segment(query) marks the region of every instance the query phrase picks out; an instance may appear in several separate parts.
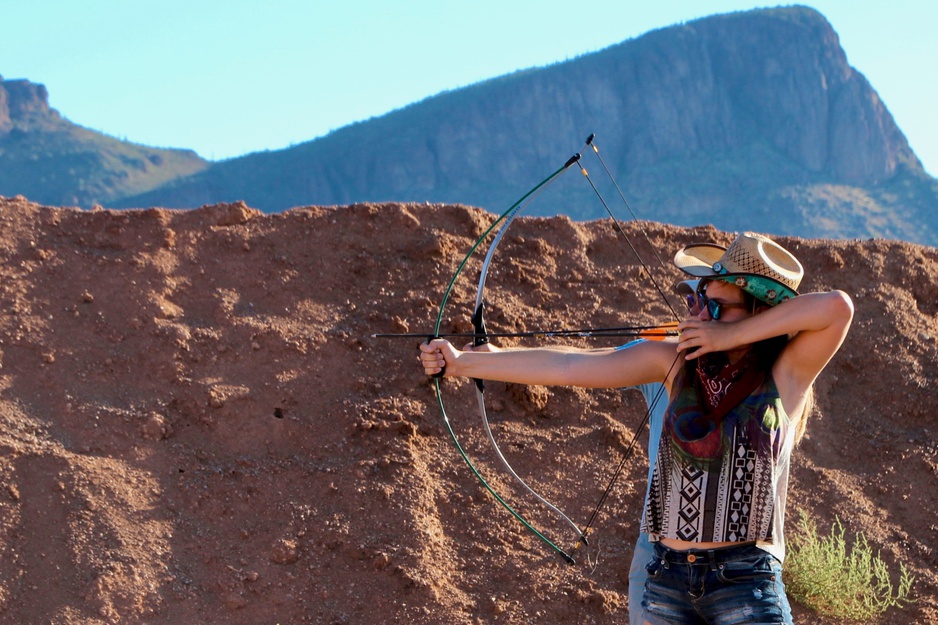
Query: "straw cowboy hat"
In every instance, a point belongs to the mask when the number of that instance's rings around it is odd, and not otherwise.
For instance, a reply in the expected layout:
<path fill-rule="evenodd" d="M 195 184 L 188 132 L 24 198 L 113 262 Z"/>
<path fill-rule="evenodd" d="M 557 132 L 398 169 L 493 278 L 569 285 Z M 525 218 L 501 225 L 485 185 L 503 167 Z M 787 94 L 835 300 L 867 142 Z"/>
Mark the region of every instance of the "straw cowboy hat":
<path fill-rule="evenodd" d="M 675 265 L 687 274 L 698 278 L 719 279 L 735 285 L 762 301 L 774 306 L 780 302 L 797 296 L 797 289 L 804 275 L 804 270 L 801 264 L 792 254 L 770 239 L 760 234 L 746 232 L 739 235 L 728 248 L 712 244 L 691 244 L 677 252 L 674 258 Z"/>

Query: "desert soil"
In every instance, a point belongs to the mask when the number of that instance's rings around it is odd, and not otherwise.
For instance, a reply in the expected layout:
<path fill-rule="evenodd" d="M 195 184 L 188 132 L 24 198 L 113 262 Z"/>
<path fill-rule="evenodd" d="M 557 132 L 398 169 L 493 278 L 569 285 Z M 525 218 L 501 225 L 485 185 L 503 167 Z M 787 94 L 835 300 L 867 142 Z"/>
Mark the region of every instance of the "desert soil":
<path fill-rule="evenodd" d="M 416 339 L 373 339 L 378 332 L 431 333 L 446 285 L 461 259 L 496 216 L 481 209 L 461 206 L 398 204 L 299 208 L 270 216 L 239 203 L 186 210 L 87 211 L 41 206 L 16 198 L 0 200 L 0 622 L 23 624 L 187 623 L 274 624 L 512 623 L 610 624 L 627 622 L 627 573 L 645 486 L 645 433 L 595 522 L 590 546 L 575 550 L 576 565 L 567 564 L 502 508 L 471 472 L 447 430 L 434 389 L 416 364 Z M 889 611 L 878 623 L 938 623 L 938 422 L 938 249 L 895 241 L 780 239 L 807 267 L 803 291 L 843 288 L 856 303 L 856 318 L 846 344 L 817 382 L 819 409 L 795 458 L 788 512 L 789 533 L 803 510 L 825 530 L 839 517 L 850 535 L 862 532 L 896 575 L 901 562 L 916 576 L 914 605 Z M 490 331 L 659 323 L 672 317 L 647 275 L 669 289 L 682 276 L 656 260 L 693 241 L 731 242 L 733 235 L 707 226 L 684 228 L 651 222 L 622 224 L 649 268 L 644 269 L 609 222 L 521 217 L 501 243 L 487 283 Z M 644 415 L 644 402 L 636 391 L 525 387 L 491 383 L 485 391 L 494 436 L 519 475 L 579 523 L 585 523 Z M 442 404 L 458 440 L 487 482 L 546 535 L 571 550 L 574 532 L 507 477 L 485 437 L 471 382 L 442 381 Z M 440 330 L 466 331 L 483 247 L 457 281 Z M 832 623 L 795 604 L 799 623 Z M 566 344 L 609 346 L 609 338 L 567 340 Z M 505 339 L 502 344 L 541 344 L 547 340 Z"/>

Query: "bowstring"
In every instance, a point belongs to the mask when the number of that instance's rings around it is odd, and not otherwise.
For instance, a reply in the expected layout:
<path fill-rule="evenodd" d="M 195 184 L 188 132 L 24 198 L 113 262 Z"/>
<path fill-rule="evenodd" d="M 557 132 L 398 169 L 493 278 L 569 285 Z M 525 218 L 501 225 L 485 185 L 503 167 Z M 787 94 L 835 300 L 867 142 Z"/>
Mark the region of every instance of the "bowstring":
<path fill-rule="evenodd" d="M 600 512 L 633 452 L 639 437 L 650 420 L 651 415 L 664 395 L 665 387 L 662 383 L 652 401 L 647 403 L 647 408 L 620 460 L 591 514 L 589 519 L 583 530 L 584 535 L 588 536 Z M 680 322 L 680 318 L 661 287 L 617 219 L 582 163 L 577 161 L 581 171 L 614 224 L 617 232 L 626 242 L 676 321 Z M 632 217 L 637 224 L 645 240 L 653 251 L 661 268 L 665 270 L 666 266 L 649 236 L 625 196 L 612 173 L 602 158 L 594 141 L 595 135 L 591 134 L 585 143 L 590 146 Z M 680 358 L 678 353 L 664 378 L 667 380 Z M 589 544 L 582 538 L 573 548 L 574 553 L 581 544 Z"/>

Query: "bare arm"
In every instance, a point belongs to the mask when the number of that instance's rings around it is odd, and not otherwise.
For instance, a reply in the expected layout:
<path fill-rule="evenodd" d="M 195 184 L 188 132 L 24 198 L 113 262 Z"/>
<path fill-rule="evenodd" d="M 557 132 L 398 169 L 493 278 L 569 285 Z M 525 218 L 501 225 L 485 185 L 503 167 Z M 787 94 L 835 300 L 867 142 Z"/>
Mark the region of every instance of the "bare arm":
<path fill-rule="evenodd" d="M 458 351 L 448 341 L 437 339 L 421 345 L 420 359 L 426 375 L 437 374 L 445 366 L 446 377 L 465 377 L 525 384 L 577 386 L 591 388 L 615 388 L 665 380 L 675 359 L 675 346 L 673 342 L 642 342 L 625 349 L 579 349 L 567 347 L 549 347 L 508 349 L 485 353 L 477 351 Z"/>
<path fill-rule="evenodd" d="M 796 399 L 803 395 L 841 346 L 851 325 L 854 310 L 852 300 L 844 291 L 831 291 L 804 294 L 735 323 L 714 323 L 692 318 L 679 324 L 679 349 L 690 359 L 711 352 L 728 350 L 776 336 L 787 335 L 792 337 L 773 369 L 780 391 L 790 399 L 785 403 L 791 406 L 801 403 Z"/>

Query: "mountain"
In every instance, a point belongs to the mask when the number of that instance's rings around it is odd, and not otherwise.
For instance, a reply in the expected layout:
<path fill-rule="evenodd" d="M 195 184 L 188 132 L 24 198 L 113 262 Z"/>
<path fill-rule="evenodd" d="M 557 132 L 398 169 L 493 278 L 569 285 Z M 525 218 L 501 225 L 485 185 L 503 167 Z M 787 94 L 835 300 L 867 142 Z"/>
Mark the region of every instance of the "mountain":
<path fill-rule="evenodd" d="M 24 80 L 4 80 L 0 75 L 0 195 L 27 195 L 31 200 L 47 204 L 89 207 L 151 190 L 169 181 L 196 173 L 206 168 L 209 163 L 190 150 L 160 149 L 133 144 L 84 128 L 69 121 L 49 106 L 47 89 L 43 85 Z"/>
<path fill-rule="evenodd" d="M 149 193 L 111 203 L 116 207 L 151 206 L 190 207 L 213 202 L 241 200 L 268 213 L 293 206 L 343 204 L 362 201 L 462 202 L 499 212 L 578 150 L 589 133 L 596 133 L 601 153 L 640 216 L 682 225 L 711 223 L 728 230 L 754 229 L 769 233 L 835 237 L 885 237 L 938 245 L 938 182 L 925 172 L 896 123 L 867 80 L 849 65 L 834 29 L 820 13 L 807 7 L 789 7 L 720 15 L 664 29 L 564 63 L 519 72 L 443 94 L 285 150 L 257 153 L 220 163 Z M 596 200 L 582 194 L 584 185 L 569 184 L 538 197 L 528 211 L 541 215 L 561 213 L 580 219 L 599 217 Z"/>
<path fill-rule="evenodd" d="M 45 87 L 24 80 L 0 82 L 0 195 L 24 195 L 43 204 L 128 208 L 150 206 L 183 208 L 239 200 L 268 213 L 293 207 L 391 201 L 470 204 L 500 213 L 573 154 L 584 150 L 583 164 L 616 215 L 627 217 L 592 150 L 583 148 L 585 138 L 595 132 L 595 144 L 637 216 L 686 226 L 710 223 L 728 231 L 755 230 L 778 235 L 839 238 L 880 237 L 938 246 L 938 181 L 926 173 L 881 99 L 863 75 L 850 66 L 835 31 L 823 16 L 811 8 L 796 6 L 718 15 L 659 30 L 588 55 L 546 67 L 525 70 L 438 95 L 288 149 L 256 153 L 210 164 L 188 150 L 161 150 L 128 143 L 72 124 L 49 107 Z M 534 215 L 565 214 L 579 221 L 602 217 L 601 205 L 581 175 L 565 175 L 524 209 Z"/>

